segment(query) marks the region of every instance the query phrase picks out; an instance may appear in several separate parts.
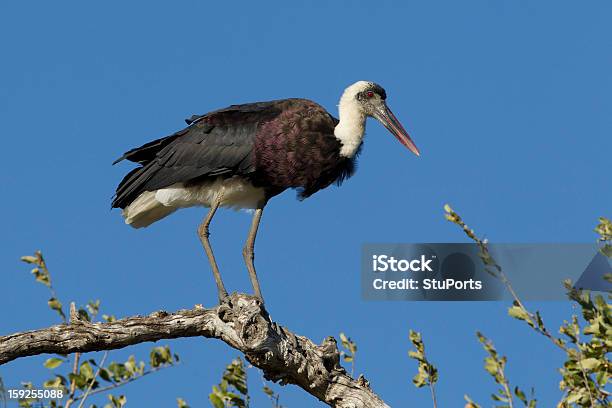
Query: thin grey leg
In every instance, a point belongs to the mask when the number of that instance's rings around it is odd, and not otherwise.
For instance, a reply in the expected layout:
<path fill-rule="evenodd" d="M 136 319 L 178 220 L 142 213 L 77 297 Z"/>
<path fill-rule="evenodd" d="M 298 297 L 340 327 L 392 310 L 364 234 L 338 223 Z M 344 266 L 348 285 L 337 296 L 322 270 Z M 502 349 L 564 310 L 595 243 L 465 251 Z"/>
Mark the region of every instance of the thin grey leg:
<path fill-rule="evenodd" d="M 210 263 L 218 291 L 219 300 L 220 302 L 227 297 L 227 292 L 222 281 L 221 277 L 214 255 L 212 248 L 209 241 L 209 226 L 220 204 L 220 199 L 218 198 L 210 208 L 208 213 L 201 224 L 198 229 L 198 235 L 205 250 L 207 256 Z"/>
<path fill-rule="evenodd" d="M 263 302 L 263 299 L 254 264 L 254 246 L 257 233 L 263 211 L 263 207 L 262 207 L 255 210 L 247 240 L 243 249 L 243 255 L 249 274 L 250 279 L 256 296 Z"/>

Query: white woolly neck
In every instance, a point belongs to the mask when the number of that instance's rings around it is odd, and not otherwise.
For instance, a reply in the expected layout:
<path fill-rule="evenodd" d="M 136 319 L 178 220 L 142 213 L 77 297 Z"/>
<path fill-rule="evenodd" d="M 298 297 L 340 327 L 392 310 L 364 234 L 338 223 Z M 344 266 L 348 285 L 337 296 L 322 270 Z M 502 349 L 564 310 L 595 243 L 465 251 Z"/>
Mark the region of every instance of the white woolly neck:
<path fill-rule="evenodd" d="M 365 132 L 366 115 L 364 113 L 361 106 L 355 96 L 370 84 L 365 81 L 360 81 L 346 88 L 340 99 L 339 106 L 339 122 L 333 132 L 342 145 L 339 155 L 350 158 L 354 156 L 362 143 Z"/>

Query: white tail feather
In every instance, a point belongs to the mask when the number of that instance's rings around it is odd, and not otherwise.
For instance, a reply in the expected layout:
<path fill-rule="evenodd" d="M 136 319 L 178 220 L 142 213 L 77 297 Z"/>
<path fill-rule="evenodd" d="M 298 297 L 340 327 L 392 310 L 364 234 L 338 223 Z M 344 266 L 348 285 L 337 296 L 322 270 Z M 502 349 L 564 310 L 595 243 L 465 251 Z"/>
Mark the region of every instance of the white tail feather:
<path fill-rule="evenodd" d="M 141 228 L 146 227 L 155 222 L 173 213 L 177 208 L 175 207 L 165 206 L 155 198 L 155 192 L 145 192 L 139 196 L 136 200 L 123 210 L 123 215 L 125 219 L 125 223 L 135 228 Z"/>

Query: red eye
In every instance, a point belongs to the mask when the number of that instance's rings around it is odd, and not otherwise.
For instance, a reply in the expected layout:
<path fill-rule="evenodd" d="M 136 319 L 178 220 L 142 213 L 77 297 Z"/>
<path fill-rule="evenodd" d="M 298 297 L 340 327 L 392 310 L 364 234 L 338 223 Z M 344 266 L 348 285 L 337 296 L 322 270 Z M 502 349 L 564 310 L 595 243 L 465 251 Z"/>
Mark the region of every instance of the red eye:
<path fill-rule="evenodd" d="M 367 95 L 368 98 L 372 98 L 374 95 L 375 94 L 371 91 L 367 91 L 366 95 Z"/>

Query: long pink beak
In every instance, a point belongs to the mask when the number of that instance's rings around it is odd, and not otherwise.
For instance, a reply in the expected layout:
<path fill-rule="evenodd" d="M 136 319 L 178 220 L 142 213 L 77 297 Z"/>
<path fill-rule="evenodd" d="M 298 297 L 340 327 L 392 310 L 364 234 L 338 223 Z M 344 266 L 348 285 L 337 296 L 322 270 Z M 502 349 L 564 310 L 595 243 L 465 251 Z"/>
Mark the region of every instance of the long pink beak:
<path fill-rule="evenodd" d="M 384 107 L 378 111 L 375 117 L 378 120 L 405 146 L 416 155 L 420 157 L 420 152 L 411 138 L 407 132 L 393 113 L 385 103 Z"/>

